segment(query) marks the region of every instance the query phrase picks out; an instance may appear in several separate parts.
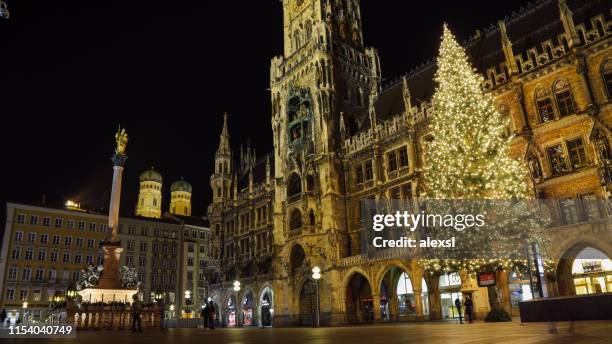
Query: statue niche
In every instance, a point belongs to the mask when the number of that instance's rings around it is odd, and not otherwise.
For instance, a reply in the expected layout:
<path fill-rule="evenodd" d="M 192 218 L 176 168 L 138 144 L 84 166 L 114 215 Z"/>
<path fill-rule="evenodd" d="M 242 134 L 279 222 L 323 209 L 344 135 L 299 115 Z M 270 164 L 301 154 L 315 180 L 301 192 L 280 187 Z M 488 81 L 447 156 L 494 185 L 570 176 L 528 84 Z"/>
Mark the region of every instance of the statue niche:
<path fill-rule="evenodd" d="M 292 88 L 289 95 L 287 118 L 288 116 L 288 141 L 292 147 L 292 150 L 300 150 L 304 148 L 308 148 L 309 139 L 312 137 L 311 128 L 311 124 L 313 116 L 312 107 L 312 103 L 309 89 L 305 88 L 296 89 Z"/>

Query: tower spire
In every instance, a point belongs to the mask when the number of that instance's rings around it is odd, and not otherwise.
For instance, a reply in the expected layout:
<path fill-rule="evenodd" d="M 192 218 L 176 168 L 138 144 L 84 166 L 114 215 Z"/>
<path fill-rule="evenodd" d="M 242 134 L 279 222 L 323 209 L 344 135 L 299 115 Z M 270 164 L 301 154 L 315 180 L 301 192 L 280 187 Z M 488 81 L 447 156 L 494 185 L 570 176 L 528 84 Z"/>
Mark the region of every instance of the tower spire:
<path fill-rule="evenodd" d="M 229 155 L 230 153 L 230 144 L 229 139 L 230 137 L 228 132 L 227 123 L 227 121 L 228 115 L 226 111 L 223 116 L 224 120 L 223 127 L 220 135 L 220 139 L 219 146 L 217 151 L 217 155 Z"/>

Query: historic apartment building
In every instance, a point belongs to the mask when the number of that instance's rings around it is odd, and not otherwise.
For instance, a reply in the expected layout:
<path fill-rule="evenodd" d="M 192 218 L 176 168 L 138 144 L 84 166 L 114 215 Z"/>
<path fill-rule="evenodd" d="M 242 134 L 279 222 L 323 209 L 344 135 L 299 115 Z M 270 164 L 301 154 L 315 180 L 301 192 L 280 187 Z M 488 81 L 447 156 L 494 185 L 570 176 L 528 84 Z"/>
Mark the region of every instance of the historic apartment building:
<path fill-rule="evenodd" d="M 104 257 L 101 247 L 102 242 L 108 235 L 108 216 L 79 208 L 78 204 L 70 203 L 65 207 L 60 207 L 8 202 L 6 224 L 0 261 L 0 289 L 2 293 L 0 308 L 20 309 L 24 302 L 28 302 L 28 310 L 35 319 L 44 319 L 49 303 L 56 294 L 65 295 L 66 291 L 80 278 L 81 270 L 89 264 L 101 265 Z M 174 201 L 170 202 L 170 210 L 177 209 L 175 213 L 161 213 L 161 185 L 151 185 L 162 177 L 156 171 L 145 171 L 141 176 L 141 194 L 138 199 L 145 199 L 154 210 L 152 198 L 143 197 L 143 187 L 159 186 L 157 212 L 150 212 L 153 216 L 120 216 L 118 231 L 124 250 L 121 256 L 120 266 L 128 266 L 137 268 L 140 283 L 139 292 L 141 299 L 147 302 L 153 301 L 153 293 L 163 292 L 168 316 L 192 317 L 205 301 L 206 284 L 204 279 L 210 236 L 209 224 L 205 219 L 183 215 L 191 211 L 190 200 L 188 205 L 182 200 L 191 198 L 191 185 L 183 180 L 174 183 L 171 188 L 173 201 L 177 189 L 181 197 L 181 209 L 173 207 Z M 170 311 L 170 305 L 174 305 L 174 312 Z"/>
<path fill-rule="evenodd" d="M 452 303 L 455 298 L 471 294 L 478 318 L 489 312 L 487 288 L 479 288 L 473 277 L 464 273 L 440 274 L 426 272 L 416 261 L 394 258 L 388 251 L 373 252 L 364 238 L 360 205 L 362 200 L 408 199 L 417 202 L 422 191 L 423 143 L 431 138 L 428 118 L 436 107 L 431 101 L 435 88 L 433 63 L 424 64 L 386 86 L 381 86 L 381 64 L 376 49 L 363 47 L 362 16 L 358 0 L 283 0 L 284 55 L 272 59 L 270 73 L 272 142 L 274 153 L 258 158 L 249 147 L 237 156 L 231 151 L 227 123 L 224 124 L 210 182 L 214 196 L 208 211 L 214 238 L 213 250 L 220 268 L 211 287 L 221 321 L 230 327 L 238 324 L 271 325 L 312 324 L 317 288 L 310 272 L 315 265 L 322 268 L 322 277 L 318 282 L 322 325 L 360 322 L 370 315 L 377 321 L 436 319 L 456 316 Z M 543 0 L 476 34 L 465 44 L 475 67 L 485 77 L 483 88 L 495 96 L 500 111 L 512 119 L 508 134 L 515 136 L 511 155 L 528 163 L 537 199 L 547 199 L 545 209 L 557 221 L 549 226 L 554 240 L 548 253 L 556 265 L 556 272 L 547 274 L 547 286 L 551 296 L 612 291 L 612 263 L 612 237 L 607 206 L 583 201 L 610 199 L 611 176 L 612 72 L 611 8 L 606 1 L 567 0 Z M 515 311 L 519 301 L 532 298 L 526 277 L 513 271 L 498 273 L 502 301 L 507 311 Z M 585 261 L 583 251 L 605 255 L 600 261 Z"/>

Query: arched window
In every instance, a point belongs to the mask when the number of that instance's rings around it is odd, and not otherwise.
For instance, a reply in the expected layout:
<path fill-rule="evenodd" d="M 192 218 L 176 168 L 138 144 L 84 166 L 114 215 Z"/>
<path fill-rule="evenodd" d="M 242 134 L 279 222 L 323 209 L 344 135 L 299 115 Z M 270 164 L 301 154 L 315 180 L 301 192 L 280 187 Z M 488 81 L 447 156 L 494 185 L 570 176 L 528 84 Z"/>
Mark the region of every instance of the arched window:
<path fill-rule="evenodd" d="M 602 75 L 604 83 L 606 88 L 607 94 L 608 99 L 612 99 L 612 59 L 608 59 L 603 63 L 602 68 Z"/>
<path fill-rule="evenodd" d="M 153 201 L 153 206 L 157 206 L 157 199 L 154 198 Z"/>
<path fill-rule="evenodd" d="M 544 88 L 539 88 L 535 93 L 535 98 L 536 104 L 540 118 L 540 122 L 544 123 L 555 119 L 554 109 L 552 99 L 549 91 Z"/>
<path fill-rule="evenodd" d="M 313 226 L 313 228 L 316 224 L 316 218 L 313 210 L 311 209 L 309 212 L 309 226 Z"/>
<path fill-rule="evenodd" d="M 306 40 L 310 40 L 310 39 L 312 36 L 312 25 L 310 21 L 307 21 L 306 24 L 305 28 L 306 36 Z"/>
<path fill-rule="evenodd" d="M 566 81 L 560 80 L 555 83 L 553 87 L 558 108 L 560 117 L 568 116 L 574 113 L 574 107 L 569 85 Z"/>
<path fill-rule="evenodd" d="M 301 194 L 301 180 L 300 176 L 296 173 L 292 173 L 289 179 L 288 183 L 287 192 L 287 196 L 290 197 Z"/>
<path fill-rule="evenodd" d="M 299 229 L 302 227 L 302 217 L 301 213 L 298 209 L 294 209 L 291 213 L 290 218 L 290 225 L 289 227 L 291 231 Z"/>
<path fill-rule="evenodd" d="M 307 191 L 314 191 L 315 185 L 314 177 L 312 175 L 308 175 L 307 178 Z"/>

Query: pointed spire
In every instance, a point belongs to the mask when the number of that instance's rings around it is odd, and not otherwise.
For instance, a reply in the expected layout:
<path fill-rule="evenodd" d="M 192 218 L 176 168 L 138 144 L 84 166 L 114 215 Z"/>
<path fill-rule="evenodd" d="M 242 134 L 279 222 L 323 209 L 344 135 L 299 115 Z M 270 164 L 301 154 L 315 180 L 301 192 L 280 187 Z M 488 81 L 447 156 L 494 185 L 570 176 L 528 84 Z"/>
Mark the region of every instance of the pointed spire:
<path fill-rule="evenodd" d="M 568 46 L 570 49 L 579 44 L 580 40 L 577 33 L 573 19 L 573 13 L 567 5 L 566 0 L 559 0 L 558 7 L 559 5 L 560 16 L 564 29 L 567 41 Z"/>
<path fill-rule="evenodd" d="M 501 19 L 498 23 L 500 30 L 501 42 L 506 62 L 510 76 L 518 74 L 518 67 L 514 55 L 511 42 L 508 36 L 506 28 L 505 21 Z"/>
<path fill-rule="evenodd" d="M 222 130 L 220 135 L 220 139 L 219 146 L 217 151 L 217 155 L 230 155 L 230 148 L 229 135 L 227 125 L 227 120 L 228 116 L 227 112 L 225 113 L 224 114 L 224 121 Z"/>
<path fill-rule="evenodd" d="M 410 114 L 412 109 L 411 102 L 411 96 L 408 84 L 407 76 L 406 78 L 405 74 L 402 78 L 402 88 L 403 100 L 405 108 L 406 114 Z"/>
<path fill-rule="evenodd" d="M 271 181 L 271 170 L 270 155 L 268 154 L 266 158 L 266 184 L 269 185 Z"/>

